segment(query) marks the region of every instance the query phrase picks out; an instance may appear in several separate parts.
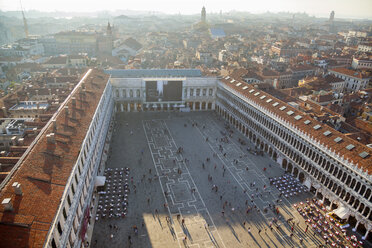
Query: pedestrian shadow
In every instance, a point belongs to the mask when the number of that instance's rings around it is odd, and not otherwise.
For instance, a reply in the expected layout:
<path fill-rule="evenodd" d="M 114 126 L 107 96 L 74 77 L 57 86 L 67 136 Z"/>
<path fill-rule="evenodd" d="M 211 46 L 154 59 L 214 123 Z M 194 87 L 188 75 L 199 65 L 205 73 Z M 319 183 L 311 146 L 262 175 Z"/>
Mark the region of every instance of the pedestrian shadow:
<path fill-rule="evenodd" d="M 263 241 L 266 245 L 267 247 L 271 247 L 266 241 L 264 237 L 261 236 L 263 235 L 259 235 Z M 266 231 L 265 234 L 267 235 Z"/>
<path fill-rule="evenodd" d="M 186 225 L 182 225 L 182 229 L 184 234 L 191 240 L 189 241 L 193 241 L 191 234 L 189 232 L 188 227 L 187 229 Z"/>
<path fill-rule="evenodd" d="M 156 216 L 158 221 L 161 228 L 163 229 L 162 223 L 160 219 L 160 216 L 158 215 Z"/>
<path fill-rule="evenodd" d="M 265 233 L 268 239 L 269 240 L 270 240 L 274 247 L 278 247 L 268 235 L 269 234 Z M 267 245 L 269 246 L 267 247 L 273 247 L 271 246 Z"/>
<path fill-rule="evenodd" d="M 177 238 L 177 237 L 173 227 L 171 224 L 171 223 L 168 222 L 168 227 L 173 238 L 175 241 Z"/>
<path fill-rule="evenodd" d="M 187 245 L 187 240 L 185 239 L 183 239 L 183 243 L 184 247 L 189 247 L 188 243 Z"/>
<path fill-rule="evenodd" d="M 210 229 L 206 230 L 209 237 L 211 241 L 214 245 L 214 246 L 219 247 L 220 247 L 216 240 L 215 239 L 213 235 L 209 230 Z"/>
<path fill-rule="evenodd" d="M 235 238 L 237 239 L 240 244 L 241 242 L 236 233 L 234 228 L 231 226 L 230 222 L 226 222 L 226 223 L 230 229 Z"/>
<path fill-rule="evenodd" d="M 253 240 L 257 245 L 258 247 L 262 247 L 261 246 L 257 241 L 251 232 L 249 232 L 249 234 Z"/>

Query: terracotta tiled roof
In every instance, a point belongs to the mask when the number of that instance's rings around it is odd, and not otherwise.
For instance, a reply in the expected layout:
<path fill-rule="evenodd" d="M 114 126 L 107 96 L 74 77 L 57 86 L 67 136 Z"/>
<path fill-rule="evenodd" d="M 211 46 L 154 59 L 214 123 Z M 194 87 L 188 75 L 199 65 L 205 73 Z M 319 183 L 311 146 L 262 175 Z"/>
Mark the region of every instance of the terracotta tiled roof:
<path fill-rule="evenodd" d="M 0 202 L 7 198 L 11 198 L 14 210 L 12 212 L 4 211 L 4 207 L 0 205 L 0 247 L 42 247 L 51 224 L 53 221 L 66 185 L 72 169 L 79 154 L 79 150 L 108 79 L 107 75 L 94 70 L 84 79 L 86 90 L 85 94 L 80 93 L 81 88 L 73 91 L 71 96 L 76 97 L 76 108 L 75 112 L 69 96 L 54 117 L 57 124 L 57 130 L 55 133 L 56 144 L 47 143 L 46 135 L 53 132 L 53 128 L 51 122 L 47 124 L 43 132 L 41 132 L 37 138 L 37 143 L 33 146 L 12 176 L 5 184 L 0 193 Z M 19 196 L 15 195 L 12 185 L 15 181 L 21 184 L 23 195 Z M 63 106 L 69 106 L 70 114 L 67 119 Z M 74 120 L 70 117 L 73 110 L 76 115 Z"/>
<path fill-rule="evenodd" d="M 67 56 L 60 56 L 58 57 L 54 57 L 50 58 L 47 62 L 44 63 L 46 64 L 66 64 L 67 62 Z"/>
<path fill-rule="evenodd" d="M 336 77 L 332 75 L 328 75 L 324 77 L 325 81 L 328 83 L 335 83 L 342 82 L 345 80 Z"/>
<path fill-rule="evenodd" d="M 338 153 L 350 162 L 351 161 L 360 169 L 364 171 L 368 170 L 368 174 L 371 175 L 372 171 L 372 149 L 356 141 L 320 122 L 312 118 L 305 113 L 295 108 L 265 92 L 257 89 L 253 86 L 246 83 L 242 80 L 234 77 L 235 82 L 231 83 L 232 78 L 225 79 L 226 77 L 220 80 L 228 87 L 236 91 L 248 98 L 287 121 L 293 124 L 297 128 L 303 132 L 306 133 L 325 146 L 332 149 L 337 155 Z M 363 152 L 367 152 L 369 155 L 363 159 L 360 155 Z M 341 137 L 342 141 L 338 143 L 333 140 L 337 137 Z M 349 150 L 345 147 L 351 144 L 355 146 L 353 149 Z M 323 134 L 328 130 L 333 134 L 327 136 Z M 285 110 L 280 110 L 281 106 L 286 106 Z M 311 122 L 308 125 L 303 122 L 307 120 Z M 289 115 L 286 113 L 293 110 L 293 114 Z M 300 120 L 295 119 L 297 115 L 301 116 Z M 320 129 L 314 129 L 314 127 L 320 125 Z M 276 106 L 272 105 L 277 102 L 280 103 Z M 266 98 L 261 99 L 262 95 Z M 269 102 L 266 102 L 270 99 L 273 99 Z M 260 94 L 255 95 L 258 91 Z M 250 94 L 250 90 L 254 90 Z"/>
<path fill-rule="evenodd" d="M 367 76 L 358 71 L 351 70 L 346 68 L 334 68 L 329 71 L 333 72 L 331 71 L 347 75 L 348 76 L 349 76 L 362 79 L 364 78 L 368 78 Z"/>
<path fill-rule="evenodd" d="M 308 65 L 297 65 L 289 68 L 291 69 L 289 70 L 294 71 L 302 71 L 313 70 L 317 69 L 315 67 Z"/>

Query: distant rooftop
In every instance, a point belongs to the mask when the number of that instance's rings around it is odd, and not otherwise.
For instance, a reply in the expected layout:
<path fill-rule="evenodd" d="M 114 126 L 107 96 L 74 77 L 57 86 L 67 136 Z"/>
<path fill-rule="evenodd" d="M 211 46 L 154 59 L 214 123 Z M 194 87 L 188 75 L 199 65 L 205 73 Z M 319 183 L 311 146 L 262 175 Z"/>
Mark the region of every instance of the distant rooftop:
<path fill-rule="evenodd" d="M 47 102 L 28 101 L 23 101 L 25 102 L 20 102 L 17 104 L 11 107 L 9 110 L 26 110 L 43 109 L 47 109 L 49 105 Z"/>
<path fill-rule="evenodd" d="M 223 29 L 219 28 L 210 28 L 210 33 L 211 31 L 212 36 L 217 37 L 225 37 L 225 33 Z"/>
<path fill-rule="evenodd" d="M 133 69 L 129 70 L 123 69 L 118 69 L 114 70 L 105 70 L 104 72 L 111 75 L 114 78 L 132 78 L 153 77 L 201 77 L 202 75 L 201 71 L 198 69 Z"/>

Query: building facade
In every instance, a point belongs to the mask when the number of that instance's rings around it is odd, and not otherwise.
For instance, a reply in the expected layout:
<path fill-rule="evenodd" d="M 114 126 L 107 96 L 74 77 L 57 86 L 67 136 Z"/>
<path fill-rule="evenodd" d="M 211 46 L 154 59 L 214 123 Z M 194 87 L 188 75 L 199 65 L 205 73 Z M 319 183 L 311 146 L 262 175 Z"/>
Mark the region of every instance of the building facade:
<path fill-rule="evenodd" d="M 215 98 L 217 83 L 217 78 L 202 77 L 200 70 L 115 70 L 107 73 L 113 73 L 110 81 L 113 86 L 114 97 L 115 101 L 115 109 L 120 112 L 144 111 L 167 110 L 179 110 L 183 111 L 198 110 L 215 110 Z M 160 99 L 155 99 L 149 96 L 150 92 L 149 85 L 150 82 L 167 82 L 170 84 L 177 82 L 181 86 L 168 93 L 177 95 L 175 99 L 167 100 L 167 95 Z"/>
<path fill-rule="evenodd" d="M 329 74 L 333 75 L 344 80 L 345 82 L 344 86 L 345 86 L 344 90 L 351 91 L 356 91 L 365 89 L 368 84 L 369 80 L 369 78 L 360 72 L 351 70 L 344 68 L 336 68 L 329 70 Z"/>
<path fill-rule="evenodd" d="M 0 221 L 0 239 L 5 247 L 85 247 L 86 233 L 91 223 L 90 210 L 95 202 L 94 193 L 95 181 L 101 165 L 108 132 L 110 125 L 114 107 L 114 101 L 112 95 L 112 87 L 108 80 L 108 75 L 96 70 L 89 70 L 79 82 L 29 147 L 0 186 L 0 213 L 2 217 Z M 28 221 L 32 219 L 32 225 Z"/>
<path fill-rule="evenodd" d="M 61 203 L 56 214 L 52 227 L 49 231 L 48 237 L 46 241 L 48 247 L 76 247 L 84 247 L 84 241 L 86 238 L 86 231 L 91 223 L 90 210 L 95 204 L 95 198 L 93 198 L 93 192 L 95 188 L 95 179 L 100 170 L 101 158 L 113 112 L 113 108 L 112 87 L 110 83 L 107 83 L 89 126 L 83 142 L 81 146 L 81 151 L 75 163 L 63 194 Z"/>
<path fill-rule="evenodd" d="M 371 177 L 370 172 L 372 161 L 370 156 L 372 149 L 350 139 L 346 136 L 309 117 L 305 114 L 283 102 L 251 86 L 233 82 L 229 79 L 222 79 L 217 88 L 216 103 L 216 111 L 230 123 L 249 138 L 260 149 L 266 152 L 286 170 L 297 178 L 327 205 L 336 212 L 343 213 L 340 218 L 347 219 L 354 229 L 364 233 L 363 239 L 367 238 L 372 227 L 371 204 L 372 197 L 371 190 Z"/>

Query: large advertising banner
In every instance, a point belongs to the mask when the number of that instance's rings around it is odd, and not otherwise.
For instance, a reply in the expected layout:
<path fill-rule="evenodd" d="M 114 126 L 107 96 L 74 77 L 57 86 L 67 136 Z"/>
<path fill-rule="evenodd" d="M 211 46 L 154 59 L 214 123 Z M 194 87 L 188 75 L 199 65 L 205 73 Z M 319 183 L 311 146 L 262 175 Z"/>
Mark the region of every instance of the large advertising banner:
<path fill-rule="evenodd" d="M 157 81 L 146 81 L 146 101 L 149 102 L 159 102 L 178 101 L 182 101 L 182 81 L 171 81 L 159 80 Z"/>

